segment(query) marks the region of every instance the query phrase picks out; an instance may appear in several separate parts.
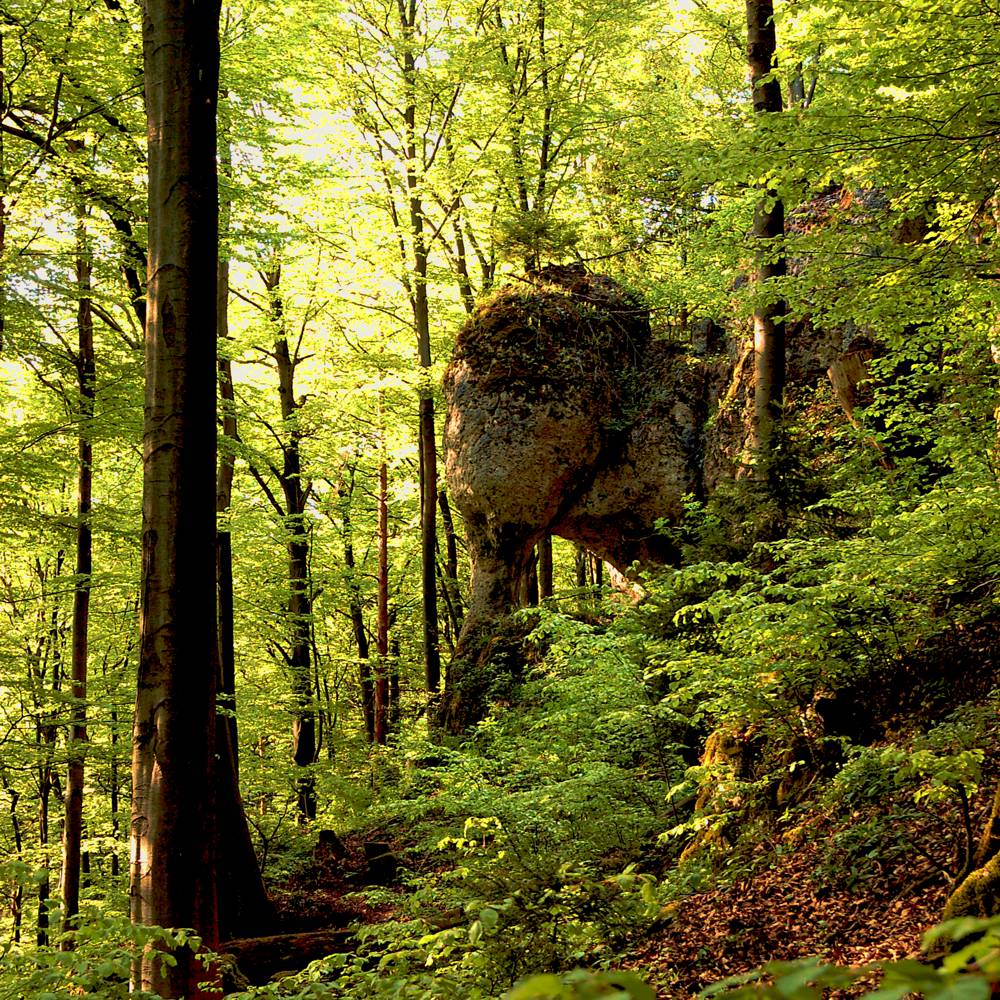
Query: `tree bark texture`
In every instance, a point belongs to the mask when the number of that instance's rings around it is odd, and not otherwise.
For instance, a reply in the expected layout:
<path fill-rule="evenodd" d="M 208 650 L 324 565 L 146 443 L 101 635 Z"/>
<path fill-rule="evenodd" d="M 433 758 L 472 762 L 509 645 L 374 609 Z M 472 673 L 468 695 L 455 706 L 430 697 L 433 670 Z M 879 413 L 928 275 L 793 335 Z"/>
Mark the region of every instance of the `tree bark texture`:
<path fill-rule="evenodd" d="M 427 690 L 435 693 L 440 687 L 440 661 L 436 569 L 437 458 L 433 394 L 430 383 L 431 355 L 429 306 L 427 285 L 428 269 L 428 253 L 424 222 L 425 218 L 418 174 L 418 157 L 416 120 L 417 70 L 414 45 L 417 11 L 415 0 L 397 0 L 397 9 L 404 42 L 402 57 L 405 94 L 404 120 L 409 229 L 412 257 L 412 269 L 409 288 L 416 335 L 419 364 L 423 371 L 418 414 L 421 490 L 421 565 L 425 678 Z"/>
<path fill-rule="evenodd" d="M 785 348 L 784 303 L 777 301 L 759 305 L 754 311 L 754 356 L 755 366 L 753 442 L 757 477 L 770 484 L 773 475 L 774 453 L 780 428 L 785 376 Z M 772 0 L 747 0 L 747 53 L 755 114 L 771 114 L 783 111 L 779 81 L 773 77 L 776 42 Z M 753 235 L 762 247 L 757 253 L 756 281 L 760 295 L 767 283 L 786 275 L 786 262 L 780 242 L 784 235 L 784 205 L 774 190 L 766 190 L 755 208 Z"/>
<path fill-rule="evenodd" d="M 553 576 L 553 562 L 552 535 L 547 533 L 537 542 L 537 566 L 539 599 L 544 600 L 552 597 L 554 593 Z"/>
<path fill-rule="evenodd" d="M 376 743 L 385 744 L 389 729 L 389 706 L 390 694 L 388 654 L 389 650 L 389 571 L 388 548 L 388 471 L 384 454 L 379 466 L 378 511 L 378 573 L 376 642 L 377 658 L 374 693 L 374 738 Z"/>
<path fill-rule="evenodd" d="M 234 607 L 232 539 L 227 513 L 231 505 L 235 467 L 234 443 L 238 437 L 238 430 L 231 360 L 227 356 L 218 358 L 219 403 L 223 439 L 218 450 L 216 489 L 216 510 L 217 514 L 216 553 L 220 663 L 220 682 L 218 702 L 223 711 L 222 720 L 228 731 L 228 741 L 232 744 L 237 781 L 239 773 L 238 746 L 238 729 L 236 711 Z M 218 263 L 217 310 L 216 318 L 217 336 L 220 341 L 229 340 L 228 312 L 230 263 L 228 258 L 220 252 Z M 219 158 L 223 171 L 231 173 L 232 157 L 229 141 L 220 135 Z M 228 200 L 220 206 L 220 232 L 228 230 L 231 214 L 231 204 Z"/>
<path fill-rule="evenodd" d="M 244 828 L 230 760 L 217 758 L 216 696 L 220 671 L 216 613 L 215 533 L 216 431 L 218 197 L 216 167 L 216 115 L 219 63 L 219 0 L 147 0 L 144 13 L 144 61 L 149 153 L 149 236 L 140 655 L 133 739 L 132 875 L 131 908 L 134 922 L 195 929 L 209 948 L 220 940 L 218 836 Z M 169 998 L 205 996 L 198 983 L 209 977 L 192 950 L 179 949 L 174 967 L 143 959 L 136 984 Z"/>
<path fill-rule="evenodd" d="M 341 514 L 346 580 L 349 598 L 349 609 L 359 664 L 359 686 L 366 738 L 370 744 L 375 741 L 374 681 L 370 659 L 370 645 L 368 632 L 365 625 L 363 603 L 353 545 L 353 528 L 350 510 L 351 498 L 354 491 L 354 469 L 350 468 L 350 489 L 341 498 Z"/>

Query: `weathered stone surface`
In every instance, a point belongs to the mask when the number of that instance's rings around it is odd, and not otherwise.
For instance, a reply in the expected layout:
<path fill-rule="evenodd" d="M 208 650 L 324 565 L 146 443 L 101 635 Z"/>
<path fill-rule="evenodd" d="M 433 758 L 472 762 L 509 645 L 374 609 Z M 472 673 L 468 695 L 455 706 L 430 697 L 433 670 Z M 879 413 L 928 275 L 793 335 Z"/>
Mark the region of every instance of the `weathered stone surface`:
<path fill-rule="evenodd" d="M 703 431 L 713 394 L 720 397 L 732 374 L 732 361 L 685 355 L 676 345 L 651 342 L 648 314 L 643 304 L 609 279 L 572 266 L 547 268 L 517 287 L 506 287 L 481 304 L 460 335 L 444 381 L 448 407 L 444 438 L 445 470 L 453 502 L 466 520 L 473 563 L 472 597 L 466 633 L 515 605 L 516 587 L 535 543 L 546 531 L 581 542 L 624 573 L 632 563 L 668 562 L 674 554 L 653 527 L 658 518 L 677 516 L 683 495 L 702 492 Z"/>
<path fill-rule="evenodd" d="M 445 472 L 452 500 L 465 520 L 472 566 L 470 605 L 441 703 L 440 718 L 446 728 L 459 732 L 482 711 L 468 702 L 487 690 L 483 652 L 498 624 L 515 606 L 534 544 L 547 533 L 579 542 L 626 575 L 633 565 L 670 564 L 676 557 L 668 536 L 656 529 L 657 521 L 679 519 L 685 495 L 708 496 L 720 482 L 734 477 L 746 457 L 752 407 L 753 351 L 737 337 L 724 338 L 715 324 L 702 324 L 690 348 L 651 339 L 648 312 L 640 301 L 610 279 L 575 265 L 546 268 L 482 302 L 461 332 L 443 382 L 448 408 L 444 436 Z M 844 350 L 839 337 L 819 336 L 805 323 L 789 332 L 789 369 L 792 379 L 814 382 Z"/>
<path fill-rule="evenodd" d="M 576 501 L 590 490 L 607 454 L 620 454 L 638 402 L 638 366 L 650 340 L 648 315 L 644 307 L 606 277 L 590 275 L 578 268 L 551 268 L 523 286 L 503 288 L 480 306 L 462 331 L 444 381 L 448 407 L 444 436 L 446 474 L 453 502 L 466 520 L 475 565 L 469 619 L 473 624 L 515 605 L 516 589 L 534 544 L 550 526 L 563 520 Z"/>

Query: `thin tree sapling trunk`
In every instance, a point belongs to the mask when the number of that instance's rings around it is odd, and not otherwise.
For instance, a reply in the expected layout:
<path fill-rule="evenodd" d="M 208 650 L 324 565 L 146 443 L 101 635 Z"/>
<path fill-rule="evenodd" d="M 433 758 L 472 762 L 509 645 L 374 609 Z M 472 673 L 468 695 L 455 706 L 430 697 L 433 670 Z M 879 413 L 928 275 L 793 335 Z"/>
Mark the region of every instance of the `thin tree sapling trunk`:
<path fill-rule="evenodd" d="M 73 929 L 79 908 L 84 780 L 84 754 L 88 736 L 86 715 L 89 614 L 92 566 L 92 535 L 90 519 L 92 500 L 93 470 L 92 426 L 96 393 L 93 318 L 91 308 L 91 262 L 86 227 L 86 214 L 81 204 L 78 221 L 76 265 L 77 295 L 77 350 L 74 358 L 78 390 L 76 553 L 75 579 L 73 599 L 71 653 L 72 717 L 68 758 L 63 843 L 62 892 L 64 931 Z M 72 947 L 72 936 L 64 937 L 64 947 Z"/>
<path fill-rule="evenodd" d="M 537 570 L 538 578 L 539 600 L 544 600 L 552 597 L 554 593 L 553 578 L 553 561 L 552 536 L 547 533 L 538 541 L 537 548 L 538 566 Z"/>
<path fill-rule="evenodd" d="M 389 729 L 390 688 L 388 659 L 389 645 L 389 570 L 388 547 L 388 469 L 384 449 L 379 468 L 378 509 L 378 573 L 376 647 L 377 654 L 374 697 L 374 737 L 377 744 L 385 744 Z"/>
<path fill-rule="evenodd" d="M 237 780 L 239 775 L 238 730 L 236 710 L 234 599 L 232 537 L 228 514 L 231 506 L 235 468 L 235 452 L 233 446 L 238 437 L 232 363 L 227 353 L 218 358 L 219 402 L 223 439 L 218 450 L 216 489 L 217 530 L 216 535 L 216 557 L 218 604 L 218 625 L 220 656 L 220 681 L 218 702 L 232 748 Z M 220 251 L 218 263 L 217 310 L 216 317 L 218 341 L 229 341 L 228 315 L 230 262 L 226 253 Z M 232 170 L 232 156 L 230 144 L 224 134 L 219 137 L 219 164 L 227 175 Z M 228 231 L 231 215 L 231 201 L 227 198 L 220 205 L 220 233 Z"/>
<path fill-rule="evenodd" d="M 353 545 L 353 528 L 350 506 L 354 490 L 355 469 L 350 467 L 349 489 L 343 492 L 340 499 L 342 530 L 349 610 L 359 665 L 359 687 L 366 738 L 370 744 L 375 741 L 375 692 L 371 661 L 369 636 L 365 624 L 362 597 Z"/>
<path fill-rule="evenodd" d="M 284 505 L 283 517 L 286 533 L 288 594 L 287 611 L 290 634 L 285 656 L 291 682 L 293 701 L 293 760 L 300 772 L 296 780 L 299 816 L 303 822 L 316 817 L 315 779 L 310 770 L 317 758 L 317 736 L 315 702 L 311 662 L 312 586 L 310 572 L 310 539 L 305 513 L 310 488 L 303 481 L 301 448 L 302 430 L 298 420 L 299 401 L 295 398 L 295 376 L 300 359 L 297 346 L 292 352 L 285 330 L 280 264 L 276 263 L 261 275 L 270 300 L 271 319 L 275 329 L 275 338 L 271 354 L 277 368 L 280 409 L 284 431 L 282 443 L 282 466 L 279 473 Z"/>
<path fill-rule="evenodd" d="M 786 263 L 781 242 L 784 235 L 784 205 L 774 190 L 766 190 L 756 205 L 752 235 L 758 243 L 756 275 L 757 293 L 766 298 L 754 311 L 754 415 L 752 440 L 754 449 L 755 476 L 774 489 L 775 453 L 779 439 L 785 378 L 785 348 L 784 303 L 780 301 L 767 302 L 765 285 L 786 275 Z M 774 114 L 783 111 L 779 81 L 773 76 L 776 41 L 772 0 L 747 0 L 747 54 L 755 114 Z"/>

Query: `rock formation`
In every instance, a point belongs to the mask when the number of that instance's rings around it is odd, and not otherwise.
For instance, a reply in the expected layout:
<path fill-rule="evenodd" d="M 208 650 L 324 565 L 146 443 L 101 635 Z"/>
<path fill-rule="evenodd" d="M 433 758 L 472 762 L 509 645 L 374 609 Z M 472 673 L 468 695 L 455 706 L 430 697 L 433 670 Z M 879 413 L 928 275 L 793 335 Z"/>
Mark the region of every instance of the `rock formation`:
<path fill-rule="evenodd" d="M 668 564 L 677 557 L 668 536 L 657 530 L 657 521 L 678 519 L 685 495 L 706 496 L 720 480 L 732 477 L 745 451 L 752 360 L 747 351 L 729 355 L 709 323 L 691 346 L 653 340 L 645 304 L 610 279 L 575 265 L 546 268 L 515 285 L 508 285 L 480 304 L 461 332 L 444 380 L 447 409 L 444 443 L 446 475 L 452 499 L 466 522 L 472 567 L 470 608 L 448 676 L 440 714 L 444 727 L 459 732 L 478 717 L 487 682 L 484 653 L 495 646 L 495 623 L 512 609 L 535 545 L 546 532 L 579 542 L 625 574 L 636 564 Z M 811 345 L 812 368 L 821 372 L 838 352 L 830 345 L 830 360 L 817 361 L 815 343 Z"/>

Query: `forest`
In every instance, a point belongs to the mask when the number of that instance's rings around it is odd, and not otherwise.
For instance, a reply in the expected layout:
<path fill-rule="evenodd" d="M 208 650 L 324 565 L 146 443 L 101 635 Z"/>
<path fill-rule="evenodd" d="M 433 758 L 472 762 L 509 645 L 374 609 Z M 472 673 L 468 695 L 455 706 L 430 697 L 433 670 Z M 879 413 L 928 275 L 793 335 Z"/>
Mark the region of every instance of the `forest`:
<path fill-rule="evenodd" d="M 0 0 L 0 819 L 0 1000 L 202 1000 L 842 998 L 989 1000 L 1000 984 L 1000 94 L 1000 7 L 986 0 L 185 0 Z"/>

